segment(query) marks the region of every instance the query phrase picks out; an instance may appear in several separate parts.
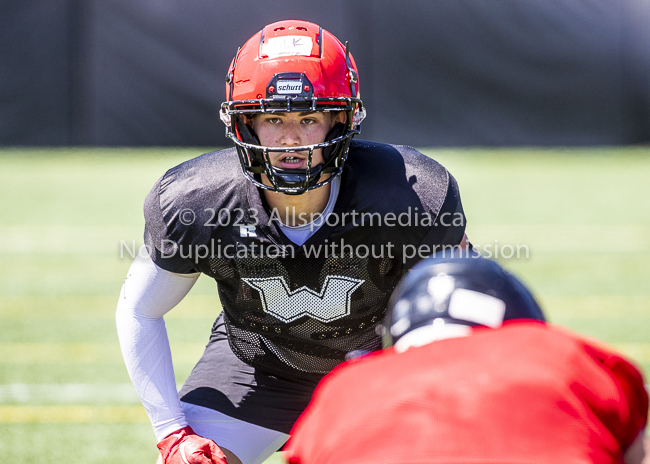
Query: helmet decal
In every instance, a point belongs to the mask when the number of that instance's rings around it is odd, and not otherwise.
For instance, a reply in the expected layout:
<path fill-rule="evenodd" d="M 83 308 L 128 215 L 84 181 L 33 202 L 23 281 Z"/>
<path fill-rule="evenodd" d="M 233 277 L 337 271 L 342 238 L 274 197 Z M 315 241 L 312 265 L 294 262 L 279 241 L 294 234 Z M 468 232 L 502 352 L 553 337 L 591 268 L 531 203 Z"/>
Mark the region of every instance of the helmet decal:
<path fill-rule="evenodd" d="M 501 326 L 505 315 L 506 305 L 504 301 L 490 295 L 476 291 L 459 288 L 453 291 L 449 303 L 448 312 L 450 317 L 493 328 L 497 328 Z"/>
<path fill-rule="evenodd" d="M 312 53 L 313 42 L 311 37 L 299 36 L 293 35 L 291 36 L 273 37 L 262 43 L 260 48 L 261 56 L 269 58 L 276 58 L 282 56 L 310 56 Z"/>

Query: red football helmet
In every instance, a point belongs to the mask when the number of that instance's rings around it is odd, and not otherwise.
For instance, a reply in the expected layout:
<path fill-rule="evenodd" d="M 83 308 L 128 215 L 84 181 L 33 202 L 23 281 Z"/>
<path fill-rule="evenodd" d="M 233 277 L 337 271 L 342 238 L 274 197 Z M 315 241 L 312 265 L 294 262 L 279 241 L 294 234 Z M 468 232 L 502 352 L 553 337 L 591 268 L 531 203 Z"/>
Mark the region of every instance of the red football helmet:
<path fill-rule="evenodd" d="M 351 138 L 360 132 L 360 124 L 366 114 L 360 99 L 357 67 L 347 47 L 330 33 L 313 23 L 288 19 L 268 25 L 245 43 L 238 51 L 230 66 L 226 79 L 226 101 L 221 106 L 220 116 L 226 127 L 226 136 L 234 141 L 245 176 L 260 188 L 290 194 L 300 194 L 331 182 L 342 171 Z M 262 113 L 299 112 L 306 111 L 333 112 L 346 111 L 347 123 L 336 123 L 323 143 L 287 148 L 262 146 L 252 128 L 243 122 L 241 115 L 251 116 Z M 269 152 L 292 152 L 309 151 L 307 169 L 284 169 L 271 166 Z M 314 149 L 323 149 L 324 163 L 312 167 L 312 157 Z M 265 173 L 273 186 L 263 185 L 260 176 Z M 331 174 L 329 178 L 320 180 L 324 173 Z"/>

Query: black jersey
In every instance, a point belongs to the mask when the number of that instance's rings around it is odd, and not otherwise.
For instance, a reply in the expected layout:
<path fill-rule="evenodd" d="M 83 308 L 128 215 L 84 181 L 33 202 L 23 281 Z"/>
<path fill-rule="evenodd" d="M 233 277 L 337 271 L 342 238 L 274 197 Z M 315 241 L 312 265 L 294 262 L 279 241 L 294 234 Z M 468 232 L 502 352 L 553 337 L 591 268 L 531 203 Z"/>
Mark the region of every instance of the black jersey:
<path fill-rule="evenodd" d="M 206 154 L 171 169 L 154 185 L 145 202 L 145 242 L 155 263 L 162 268 L 175 273 L 202 272 L 216 280 L 223 309 L 225 325 L 232 350 L 243 362 L 274 375 L 314 378 L 330 371 L 352 350 L 375 350 L 382 347 L 374 326 L 383 318 L 388 298 L 406 270 L 419 259 L 432 253 L 439 247 L 458 245 L 464 236 L 465 222 L 456 181 L 439 163 L 408 147 L 353 140 L 341 179 L 340 192 L 332 213 L 326 218 L 316 218 L 324 223 L 301 247 L 293 243 L 281 232 L 277 212 L 270 211 L 260 191 L 244 177 L 234 148 Z"/>

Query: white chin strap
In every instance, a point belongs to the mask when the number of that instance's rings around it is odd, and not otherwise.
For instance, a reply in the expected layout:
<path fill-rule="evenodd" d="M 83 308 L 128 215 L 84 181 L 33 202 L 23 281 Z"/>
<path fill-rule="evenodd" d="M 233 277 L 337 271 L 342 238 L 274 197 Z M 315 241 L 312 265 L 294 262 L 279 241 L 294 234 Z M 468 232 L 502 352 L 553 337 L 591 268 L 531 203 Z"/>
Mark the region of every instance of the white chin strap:
<path fill-rule="evenodd" d="M 419 347 L 440 340 L 469 336 L 472 332 L 472 327 L 460 324 L 447 323 L 440 319 L 435 319 L 431 325 L 426 326 L 415 329 L 403 336 L 395 343 L 394 348 L 396 352 L 401 353 L 412 347 Z"/>

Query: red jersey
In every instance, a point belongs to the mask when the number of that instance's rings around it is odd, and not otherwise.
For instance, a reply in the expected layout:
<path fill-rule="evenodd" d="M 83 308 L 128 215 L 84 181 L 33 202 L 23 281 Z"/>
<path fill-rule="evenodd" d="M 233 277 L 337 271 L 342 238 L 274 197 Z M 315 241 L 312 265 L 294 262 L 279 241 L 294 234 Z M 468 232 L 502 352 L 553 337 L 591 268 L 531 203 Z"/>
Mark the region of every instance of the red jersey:
<path fill-rule="evenodd" d="M 285 456 L 290 463 L 314 464 L 455 463 L 591 463 L 606 464 L 623 462 L 623 453 L 643 429 L 647 421 L 648 401 L 641 373 L 625 359 L 604 347 L 543 323 L 517 321 L 497 329 L 475 329 L 472 336 L 438 341 L 400 353 L 391 349 L 342 365 L 326 377 L 316 390 L 312 402 L 294 427 Z"/>

